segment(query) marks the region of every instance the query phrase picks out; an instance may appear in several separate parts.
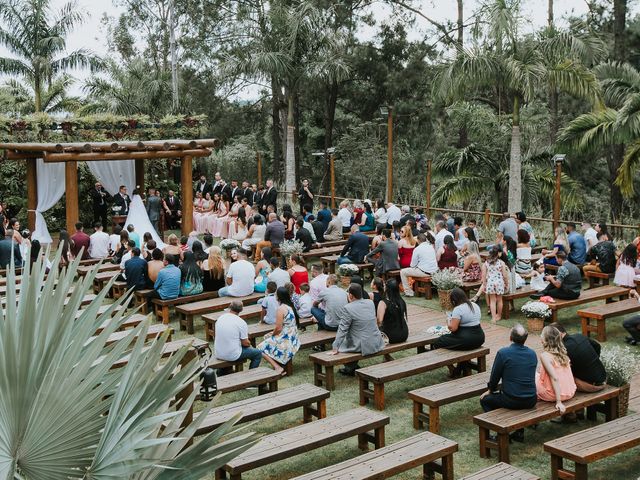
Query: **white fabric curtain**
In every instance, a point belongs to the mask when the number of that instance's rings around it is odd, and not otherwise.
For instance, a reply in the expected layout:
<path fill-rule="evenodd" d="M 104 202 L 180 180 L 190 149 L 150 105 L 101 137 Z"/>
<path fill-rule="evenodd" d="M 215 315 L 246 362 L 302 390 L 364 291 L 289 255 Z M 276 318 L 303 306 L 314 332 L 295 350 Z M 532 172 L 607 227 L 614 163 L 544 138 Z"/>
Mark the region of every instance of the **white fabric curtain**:
<path fill-rule="evenodd" d="M 119 188 L 122 184 L 127 187 L 130 197 L 135 189 L 135 164 L 134 160 L 120 160 L 118 161 L 94 161 L 86 162 L 91 172 L 102 184 L 105 189 L 109 194 L 114 195 L 119 192 Z"/>
<path fill-rule="evenodd" d="M 37 193 L 38 201 L 36 209 L 36 219 L 35 230 L 32 235 L 32 239 L 36 239 L 42 244 L 48 244 L 52 243 L 52 239 L 48 230 L 43 214 L 57 203 L 63 195 L 65 191 L 65 163 L 46 163 L 41 159 L 37 159 Z"/>

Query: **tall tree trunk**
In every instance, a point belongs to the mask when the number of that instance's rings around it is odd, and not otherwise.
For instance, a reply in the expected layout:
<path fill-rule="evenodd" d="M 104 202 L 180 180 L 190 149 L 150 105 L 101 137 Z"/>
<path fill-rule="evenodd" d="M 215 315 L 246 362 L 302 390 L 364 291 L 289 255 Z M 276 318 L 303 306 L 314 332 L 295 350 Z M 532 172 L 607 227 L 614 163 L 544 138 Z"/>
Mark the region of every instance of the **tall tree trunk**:
<path fill-rule="evenodd" d="M 42 111 L 42 86 L 41 81 L 36 74 L 34 85 L 34 98 L 35 112 L 38 113 Z"/>
<path fill-rule="evenodd" d="M 521 139 L 521 135 L 519 123 L 520 100 L 517 94 L 514 98 L 513 107 L 512 133 L 511 144 L 509 179 L 508 212 L 513 213 L 521 211 L 522 203 L 521 197 L 522 195 L 522 190 Z"/>
<path fill-rule="evenodd" d="M 559 124 L 558 103 L 559 95 L 556 86 L 550 84 L 549 89 L 548 106 L 550 114 L 549 135 L 549 141 L 552 146 L 557 142 L 557 133 L 559 129 Z M 554 0 L 548 0 L 548 27 L 550 35 L 555 35 L 554 16 Z"/>
<path fill-rule="evenodd" d="M 324 123 L 325 132 L 324 139 L 324 148 L 325 152 L 333 146 L 333 131 L 338 93 L 338 84 L 334 80 L 327 90 Z M 328 195 L 330 188 L 329 163 L 329 159 L 328 155 L 325 155 L 323 165 L 322 192 Z"/>
<path fill-rule="evenodd" d="M 463 0 L 457 0 L 457 44 L 459 49 L 462 49 L 464 44 L 464 9 Z"/>
<path fill-rule="evenodd" d="M 171 63 L 172 85 L 172 91 L 173 109 L 174 113 L 178 113 L 179 108 L 178 73 L 177 56 L 177 52 L 175 32 L 176 27 L 174 6 L 175 0 L 171 0 L 169 13 L 170 35 L 170 47 Z"/>
<path fill-rule="evenodd" d="M 279 180 L 281 167 L 282 155 L 282 146 L 281 123 L 280 118 L 281 96 L 278 84 L 273 76 L 271 81 L 272 97 L 272 138 L 273 148 L 272 171 L 272 175 L 276 182 Z"/>
<path fill-rule="evenodd" d="M 296 180 L 301 179 L 301 167 L 300 144 L 300 99 L 299 94 L 297 91 L 294 97 L 294 141 L 295 163 L 295 176 Z"/>
<path fill-rule="evenodd" d="M 548 0 L 548 27 L 551 29 L 555 28 L 554 27 L 554 0 Z"/>
<path fill-rule="evenodd" d="M 294 95 L 289 91 L 288 100 L 287 133 L 287 142 L 285 162 L 285 189 L 289 192 L 294 192 L 297 183 L 296 180 L 295 157 L 295 135 L 294 112 Z"/>
<path fill-rule="evenodd" d="M 623 197 L 619 188 L 614 182 L 618 175 L 618 171 L 624 159 L 625 145 L 614 145 L 608 159 L 610 194 L 610 211 L 611 219 L 615 221 L 619 219 L 623 206 Z M 627 8 L 627 0 L 614 0 L 614 23 L 613 27 L 614 41 L 614 59 L 622 63 L 627 61 L 626 39 L 625 35 Z"/>

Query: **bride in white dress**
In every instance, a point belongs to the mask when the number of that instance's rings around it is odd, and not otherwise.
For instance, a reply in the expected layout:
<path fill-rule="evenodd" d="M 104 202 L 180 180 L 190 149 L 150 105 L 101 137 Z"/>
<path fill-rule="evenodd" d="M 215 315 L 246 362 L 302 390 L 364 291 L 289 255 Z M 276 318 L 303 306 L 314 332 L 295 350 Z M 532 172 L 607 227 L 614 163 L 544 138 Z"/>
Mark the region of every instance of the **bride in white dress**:
<path fill-rule="evenodd" d="M 162 250 L 165 246 L 165 244 L 160 237 L 149 220 L 148 213 L 140 195 L 134 193 L 129 208 L 129 212 L 125 223 L 125 227 L 130 224 L 134 226 L 135 231 L 142 237 L 144 233 L 149 232 L 156 243 L 157 248 Z"/>

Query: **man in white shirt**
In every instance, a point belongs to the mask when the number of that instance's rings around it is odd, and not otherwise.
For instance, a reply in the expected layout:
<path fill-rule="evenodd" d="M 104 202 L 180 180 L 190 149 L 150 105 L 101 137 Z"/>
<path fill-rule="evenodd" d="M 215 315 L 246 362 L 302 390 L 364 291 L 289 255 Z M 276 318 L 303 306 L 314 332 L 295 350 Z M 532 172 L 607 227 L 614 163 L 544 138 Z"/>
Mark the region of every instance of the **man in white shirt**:
<path fill-rule="evenodd" d="M 349 203 L 346 199 L 340 203 L 340 209 L 337 216 L 340 221 L 342 225 L 343 233 L 347 233 L 350 231 L 352 215 L 349 209 Z"/>
<path fill-rule="evenodd" d="M 393 203 L 389 202 L 387 205 L 387 224 L 392 227 L 395 220 L 399 222 L 402 216 L 401 210 Z"/>
<path fill-rule="evenodd" d="M 327 288 L 326 282 L 328 275 L 325 274 L 321 265 L 315 264 L 312 266 L 311 273 L 312 279 L 310 282 L 310 294 L 313 300 L 314 301 L 318 300 L 319 295 Z"/>
<path fill-rule="evenodd" d="M 128 240 L 127 245 L 127 251 L 123 255 L 121 259 L 120 266 L 120 272 L 121 272 L 119 276 L 118 281 L 126 281 L 125 269 L 125 265 L 128 260 L 132 258 L 132 254 L 131 250 L 136 246 L 134 240 Z"/>
<path fill-rule="evenodd" d="M 252 347 L 248 337 L 248 327 L 246 323 L 239 315 L 243 311 L 243 306 L 242 302 L 236 300 L 231 303 L 229 309 L 229 313 L 225 313 L 218 318 L 215 325 L 215 336 L 214 347 L 215 357 L 220 360 L 233 361 L 248 359 L 250 360 L 250 369 L 257 368 L 260 364 L 262 357 L 261 351 Z"/>
<path fill-rule="evenodd" d="M 447 236 L 454 236 L 446 229 L 446 224 L 442 219 L 436 223 L 435 228 L 436 233 L 435 240 L 435 251 L 437 252 L 444 244 L 444 238 Z"/>
<path fill-rule="evenodd" d="M 109 251 L 112 256 L 117 250 L 120 242 L 120 237 L 122 229 L 122 227 L 118 225 L 114 228 L 114 233 L 109 236 Z"/>
<path fill-rule="evenodd" d="M 410 267 L 401 269 L 400 274 L 405 296 L 413 297 L 414 293 L 409 282 L 409 277 L 420 278 L 424 278 L 429 276 L 438 270 L 435 247 L 429 243 L 425 234 L 421 233 L 417 238 L 419 245 L 413 250 Z"/>
<path fill-rule="evenodd" d="M 290 282 L 290 277 L 289 272 L 280 268 L 280 260 L 272 256 L 270 263 L 272 270 L 268 276 L 268 280 L 276 283 L 277 288 L 284 287 L 286 283 Z"/>
<path fill-rule="evenodd" d="M 582 222 L 582 229 L 584 232 L 584 238 L 586 243 L 587 249 L 587 253 L 591 247 L 598 243 L 597 234 L 596 230 L 592 226 L 590 222 Z"/>
<path fill-rule="evenodd" d="M 98 221 L 94 224 L 95 232 L 90 237 L 89 254 L 91 258 L 98 259 L 103 259 L 109 256 L 110 236 L 103 231 L 102 223 Z"/>
<path fill-rule="evenodd" d="M 238 297 L 243 297 L 252 294 L 254 290 L 255 268 L 251 263 L 246 260 L 246 251 L 239 249 L 236 261 L 231 264 L 227 273 L 226 280 L 227 286 L 220 289 L 217 294 L 221 297 L 227 296 Z"/>

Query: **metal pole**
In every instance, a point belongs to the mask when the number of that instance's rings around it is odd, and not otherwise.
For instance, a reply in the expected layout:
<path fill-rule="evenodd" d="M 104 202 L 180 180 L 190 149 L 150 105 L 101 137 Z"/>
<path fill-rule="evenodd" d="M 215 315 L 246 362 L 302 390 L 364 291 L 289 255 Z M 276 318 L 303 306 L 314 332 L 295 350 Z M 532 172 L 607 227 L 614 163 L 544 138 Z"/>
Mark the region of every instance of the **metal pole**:
<path fill-rule="evenodd" d="M 391 105 L 388 108 L 388 149 L 387 172 L 387 202 L 393 202 L 393 111 Z"/>
<path fill-rule="evenodd" d="M 560 203 L 561 187 L 561 183 L 562 161 L 555 161 L 555 169 L 556 181 L 554 198 L 553 219 L 553 224 L 554 232 L 559 225 L 561 204 Z"/>
<path fill-rule="evenodd" d="M 256 152 L 257 164 L 257 181 L 258 187 L 263 184 L 262 183 L 262 169 L 261 156 L 259 151 Z"/>
<path fill-rule="evenodd" d="M 331 190 L 331 208 L 334 209 L 335 207 L 335 156 L 334 154 L 330 154 L 330 180 L 331 186 L 330 184 Z"/>
<path fill-rule="evenodd" d="M 427 166 L 426 189 L 426 215 L 429 219 L 431 215 L 431 187 L 432 165 L 432 161 L 430 158 L 427 162 Z"/>

